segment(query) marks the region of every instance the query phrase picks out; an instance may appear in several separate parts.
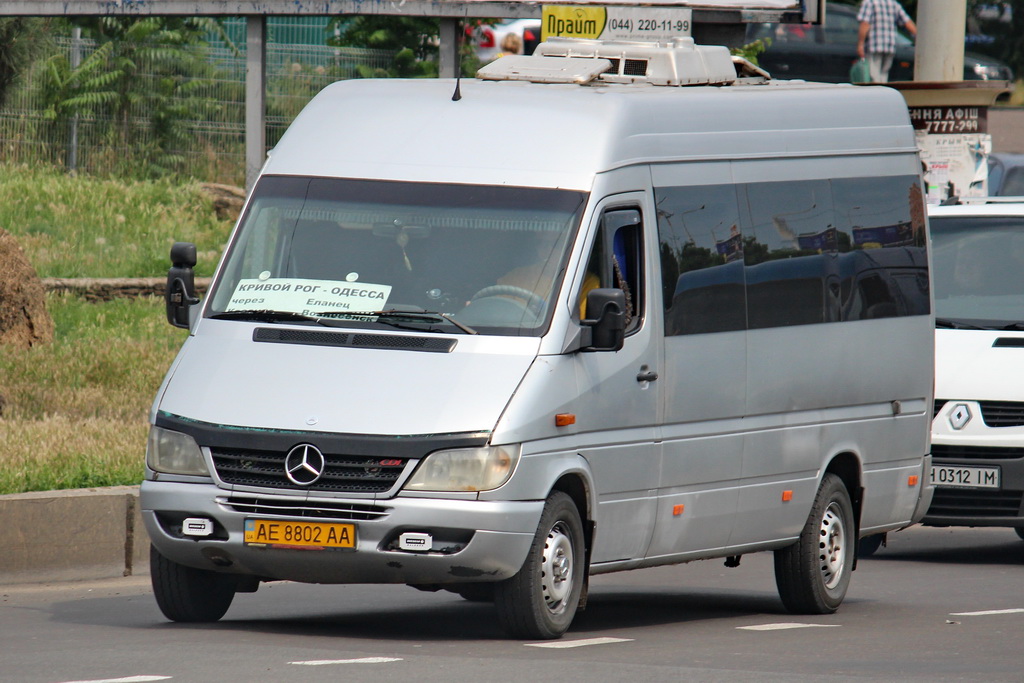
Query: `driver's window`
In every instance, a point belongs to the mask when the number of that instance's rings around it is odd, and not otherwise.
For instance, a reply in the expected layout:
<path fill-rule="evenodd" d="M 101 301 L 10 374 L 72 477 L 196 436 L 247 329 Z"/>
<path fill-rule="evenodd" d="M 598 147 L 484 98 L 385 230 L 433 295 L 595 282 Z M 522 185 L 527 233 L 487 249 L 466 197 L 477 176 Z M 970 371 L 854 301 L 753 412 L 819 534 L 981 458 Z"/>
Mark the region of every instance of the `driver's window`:
<path fill-rule="evenodd" d="M 587 318 L 586 299 L 588 292 L 597 288 L 621 288 L 626 294 L 626 331 L 637 328 L 643 309 L 643 274 L 642 224 L 640 211 L 634 208 L 626 209 L 619 208 L 603 213 L 600 229 L 589 259 L 579 297 L 579 312 L 581 319 Z"/>

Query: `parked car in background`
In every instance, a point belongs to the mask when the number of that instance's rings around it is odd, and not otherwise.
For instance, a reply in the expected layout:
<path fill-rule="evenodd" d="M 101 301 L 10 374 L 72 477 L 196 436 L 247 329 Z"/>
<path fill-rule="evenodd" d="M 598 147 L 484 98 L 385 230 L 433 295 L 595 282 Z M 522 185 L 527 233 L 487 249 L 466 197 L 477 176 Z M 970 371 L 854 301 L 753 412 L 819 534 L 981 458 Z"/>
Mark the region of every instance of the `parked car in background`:
<path fill-rule="evenodd" d="M 541 39 L 541 21 L 537 19 L 518 19 L 501 22 L 492 26 L 483 25 L 473 29 L 471 38 L 476 43 L 475 51 L 478 58 L 484 63 L 490 62 L 502 54 L 502 45 L 506 36 L 510 34 L 517 34 L 522 40 L 523 54 L 532 54 L 534 49 Z"/>
<path fill-rule="evenodd" d="M 751 23 L 747 29 L 747 42 L 762 39 L 770 39 L 768 50 L 758 56 L 758 65 L 777 79 L 799 79 L 829 82 L 849 82 L 852 65 L 858 60 L 857 49 L 858 25 L 856 7 L 828 2 L 823 25 L 801 24 Z M 964 53 L 964 80 L 1013 80 L 1012 69 L 1004 63 L 986 56 L 973 53 Z M 897 50 L 890 76 L 891 81 L 913 81 L 915 50 L 913 42 L 907 36 L 899 35 L 897 39 Z"/>
<path fill-rule="evenodd" d="M 1003 196 L 1024 197 L 1024 154 L 990 153 L 988 161 L 988 192 L 990 196 Z"/>

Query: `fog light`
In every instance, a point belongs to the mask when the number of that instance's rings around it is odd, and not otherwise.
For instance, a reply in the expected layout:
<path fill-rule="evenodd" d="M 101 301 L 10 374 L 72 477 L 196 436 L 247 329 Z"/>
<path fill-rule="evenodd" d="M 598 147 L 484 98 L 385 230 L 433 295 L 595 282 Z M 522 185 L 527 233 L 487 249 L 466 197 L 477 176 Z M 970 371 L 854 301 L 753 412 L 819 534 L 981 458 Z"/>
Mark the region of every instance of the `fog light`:
<path fill-rule="evenodd" d="M 212 520 L 203 518 L 185 518 L 182 524 L 182 533 L 187 536 L 202 537 L 210 536 L 213 532 L 214 528 L 214 524 Z"/>
<path fill-rule="evenodd" d="M 430 533 L 414 532 L 407 532 L 399 535 L 399 549 L 407 551 L 429 551 L 432 546 L 432 537 Z"/>

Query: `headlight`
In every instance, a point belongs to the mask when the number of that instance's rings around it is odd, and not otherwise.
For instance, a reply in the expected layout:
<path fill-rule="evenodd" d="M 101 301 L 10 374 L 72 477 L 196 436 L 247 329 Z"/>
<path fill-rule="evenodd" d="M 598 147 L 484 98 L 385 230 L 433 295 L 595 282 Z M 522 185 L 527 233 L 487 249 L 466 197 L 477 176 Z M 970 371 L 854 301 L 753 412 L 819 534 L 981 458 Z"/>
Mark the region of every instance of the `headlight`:
<path fill-rule="evenodd" d="M 147 443 L 146 461 L 150 469 L 158 472 L 174 474 L 195 475 L 210 475 L 198 444 L 191 436 L 181 433 L 154 426 L 150 430 Z"/>
<path fill-rule="evenodd" d="M 484 491 L 499 487 L 509 479 L 520 457 L 521 444 L 502 446 L 438 451 L 431 454 L 424 459 L 405 486 L 405 490 L 424 491 Z"/>

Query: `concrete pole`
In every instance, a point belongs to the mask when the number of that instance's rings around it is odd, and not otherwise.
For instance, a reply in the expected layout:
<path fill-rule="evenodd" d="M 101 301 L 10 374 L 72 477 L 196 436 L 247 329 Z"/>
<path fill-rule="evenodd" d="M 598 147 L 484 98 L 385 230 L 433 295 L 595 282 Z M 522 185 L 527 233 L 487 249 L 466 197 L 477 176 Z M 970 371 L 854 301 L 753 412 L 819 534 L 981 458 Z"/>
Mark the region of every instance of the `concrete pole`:
<path fill-rule="evenodd" d="M 247 17 L 246 52 L 245 119 L 245 150 L 246 192 L 251 190 L 266 158 L 265 102 L 266 98 L 266 17 L 261 15 Z"/>
<path fill-rule="evenodd" d="M 457 76 L 460 69 L 459 38 L 458 31 L 460 24 L 459 19 L 447 18 L 441 18 L 439 29 L 439 78 L 453 78 Z"/>
<path fill-rule="evenodd" d="M 938 82 L 963 81 L 964 46 L 966 25 L 966 0 L 923 0 L 918 3 L 916 24 L 918 30 L 916 43 L 914 81 Z"/>

